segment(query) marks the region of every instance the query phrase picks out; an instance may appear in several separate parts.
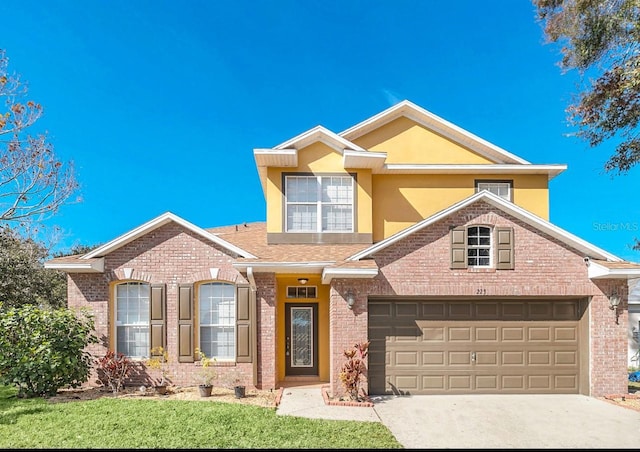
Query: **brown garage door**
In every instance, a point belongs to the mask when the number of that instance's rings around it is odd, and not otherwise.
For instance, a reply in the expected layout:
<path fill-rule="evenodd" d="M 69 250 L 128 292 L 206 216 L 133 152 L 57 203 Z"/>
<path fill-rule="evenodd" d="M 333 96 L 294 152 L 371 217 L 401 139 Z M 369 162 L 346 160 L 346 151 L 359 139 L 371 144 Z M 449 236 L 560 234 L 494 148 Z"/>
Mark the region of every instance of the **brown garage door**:
<path fill-rule="evenodd" d="M 369 356 L 369 394 L 407 393 L 412 394 L 526 393 L 579 393 L 580 358 L 579 321 L 585 306 L 578 300 L 498 300 L 494 301 L 458 300 L 381 300 L 369 301 L 369 338 L 371 342 Z"/>

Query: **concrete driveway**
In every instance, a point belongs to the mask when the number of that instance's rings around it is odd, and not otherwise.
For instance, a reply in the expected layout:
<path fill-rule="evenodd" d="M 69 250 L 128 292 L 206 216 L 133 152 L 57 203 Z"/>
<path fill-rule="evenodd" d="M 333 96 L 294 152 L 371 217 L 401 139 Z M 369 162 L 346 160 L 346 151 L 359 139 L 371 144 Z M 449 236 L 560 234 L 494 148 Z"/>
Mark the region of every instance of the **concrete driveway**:
<path fill-rule="evenodd" d="M 512 395 L 432 396 L 375 396 L 373 409 L 402 445 L 406 448 L 634 448 L 640 448 L 640 412 L 617 406 L 596 398 L 578 395 Z"/>

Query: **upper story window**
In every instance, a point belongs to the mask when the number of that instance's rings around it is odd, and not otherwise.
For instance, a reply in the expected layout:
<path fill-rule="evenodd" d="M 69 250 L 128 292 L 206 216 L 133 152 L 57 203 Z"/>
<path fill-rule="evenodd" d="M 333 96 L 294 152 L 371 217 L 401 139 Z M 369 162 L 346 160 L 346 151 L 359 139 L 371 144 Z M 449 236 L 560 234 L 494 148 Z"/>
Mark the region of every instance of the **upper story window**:
<path fill-rule="evenodd" d="M 201 284 L 199 288 L 198 298 L 199 306 L 200 349 L 207 357 L 225 360 L 235 360 L 236 352 L 235 328 L 236 322 L 236 287 L 231 284 L 214 282 Z"/>
<path fill-rule="evenodd" d="M 150 346 L 150 284 L 138 282 L 127 282 L 115 286 L 116 322 L 116 351 L 122 353 L 131 358 L 143 358 L 149 356 Z"/>
<path fill-rule="evenodd" d="M 489 191 L 503 198 L 508 201 L 512 201 L 512 195 L 513 181 L 507 180 L 503 181 L 485 180 L 476 180 L 476 192 L 481 192 L 479 191 L 485 190 Z"/>
<path fill-rule="evenodd" d="M 467 264 L 471 267 L 487 267 L 491 266 L 491 230 L 489 227 L 479 226 L 472 226 L 467 229 Z"/>
<path fill-rule="evenodd" d="M 497 226 L 493 227 L 476 225 L 453 227 L 450 232 L 450 255 L 451 259 L 450 268 L 455 269 L 480 268 L 494 268 L 498 270 L 513 270 L 515 265 L 514 229 L 509 226 Z"/>
<path fill-rule="evenodd" d="M 354 198 L 354 185 L 352 176 L 296 176 L 286 176 L 285 181 L 286 213 L 286 232 L 353 232 Z"/>

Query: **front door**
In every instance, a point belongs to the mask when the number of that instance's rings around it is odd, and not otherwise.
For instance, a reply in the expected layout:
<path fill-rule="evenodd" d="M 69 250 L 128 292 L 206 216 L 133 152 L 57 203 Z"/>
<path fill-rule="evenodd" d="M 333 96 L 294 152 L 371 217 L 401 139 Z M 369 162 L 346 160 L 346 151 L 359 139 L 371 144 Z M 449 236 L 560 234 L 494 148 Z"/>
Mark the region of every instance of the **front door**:
<path fill-rule="evenodd" d="M 285 320 L 286 324 L 285 331 L 285 344 L 286 376 L 297 376 L 318 375 L 318 343 L 317 322 L 318 303 L 285 303 Z"/>

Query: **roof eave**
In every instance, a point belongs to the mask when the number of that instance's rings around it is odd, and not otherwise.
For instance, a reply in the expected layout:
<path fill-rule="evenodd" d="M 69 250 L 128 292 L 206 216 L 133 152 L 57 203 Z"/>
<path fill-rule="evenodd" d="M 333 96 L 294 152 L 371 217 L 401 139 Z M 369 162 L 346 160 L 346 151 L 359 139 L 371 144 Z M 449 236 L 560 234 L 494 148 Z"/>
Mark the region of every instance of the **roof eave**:
<path fill-rule="evenodd" d="M 329 284 L 333 278 L 350 279 L 371 279 L 377 276 L 380 270 L 376 269 L 357 269 L 351 268 L 347 269 L 335 268 L 325 268 L 322 273 L 322 284 Z"/>
<path fill-rule="evenodd" d="M 96 258 L 85 262 L 72 262 L 74 263 L 66 262 L 62 263 L 54 262 L 44 262 L 44 268 L 62 271 L 66 273 L 104 273 L 104 258 Z"/>
<path fill-rule="evenodd" d="M 334 261 L 318 262 L 285 262 L 279 261 L 263 262 L 237 261 L 232 264 L 234 268 L 235 268 L 241 271 L 246 271 L 250 268 L 253 273 L 313 273 L 320 274 L 325 267 L 336 264 Z"/>
<path fill-rule="evenodd" d="M 588 277 L 593 280 L 606 279 L 631 279 L 640 277 L 640 269 L 636 268 L 609 268 L 598 264 L 598 263 L 591 261 L 588 266 Z"/>

